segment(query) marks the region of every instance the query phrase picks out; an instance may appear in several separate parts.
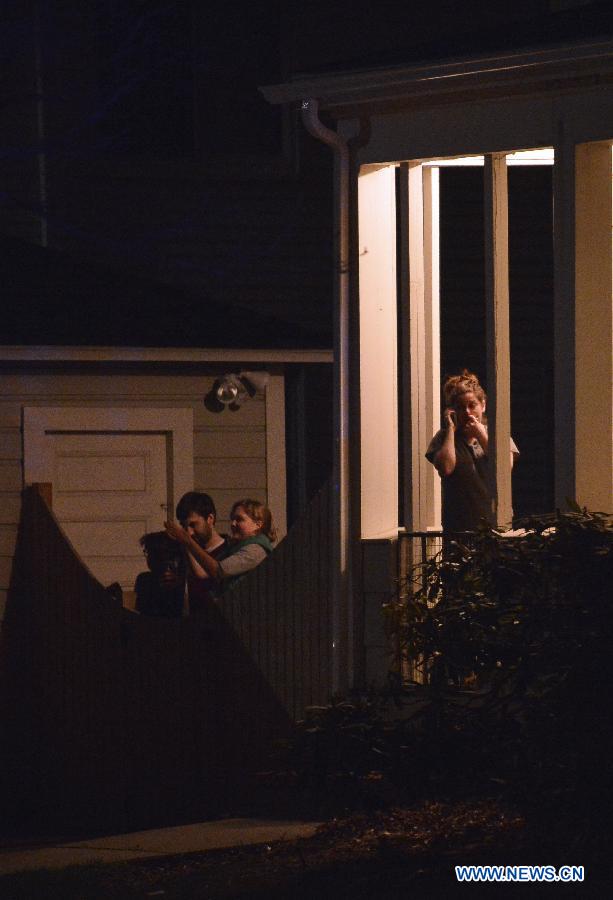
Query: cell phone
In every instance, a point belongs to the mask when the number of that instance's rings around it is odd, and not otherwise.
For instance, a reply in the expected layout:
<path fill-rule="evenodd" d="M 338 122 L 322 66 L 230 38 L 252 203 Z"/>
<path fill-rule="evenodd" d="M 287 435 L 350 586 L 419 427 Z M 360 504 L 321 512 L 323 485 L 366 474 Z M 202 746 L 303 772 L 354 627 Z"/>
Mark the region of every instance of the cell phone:
<path fill-rule="evenodd" d="M 453 424 L 457 427 L 457 419 L 456 414 L 454 410 L 447 407 L 443 412 L 442 417 L 442 428 L 447 428 L 447 415 L 452 420 Z"/>

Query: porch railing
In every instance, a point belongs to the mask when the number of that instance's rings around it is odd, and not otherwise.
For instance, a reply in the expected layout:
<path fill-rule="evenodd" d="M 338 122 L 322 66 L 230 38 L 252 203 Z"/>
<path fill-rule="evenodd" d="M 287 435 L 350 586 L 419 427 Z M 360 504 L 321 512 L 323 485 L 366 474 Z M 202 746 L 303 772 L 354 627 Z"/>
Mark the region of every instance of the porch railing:
<path fill-rule="evenodd" d="M 402 598 L 409 599 L 412 593 L 425 587 L 425 564 L 443 552 L 445 544 L 452 541 L 459 540 L 470 547 L 474 537 L 474 532 L 462 532 L 454 533 L 438 531 L 428 531 L 426 532 L 400 532 L 398 539 L 398 589 Z M 423 660 L 411 657 L 398 639 L 394 648 L 397 666 L 403 680 L 418 683 L 425 683 Z"/>
<path fill-rule="evenodd" d="M 406 579 L 416 566 L 427 562 L 443 550 L 444 543 L 456 540 L 460 540 L 468 546 L 472 545 L 474 532 L 459 532 L 455 533 L 438 531 L 416 532 L 406 532 L 400 531 L 398 538 L 399 543 L 398 554 L 398 579 Z"/>

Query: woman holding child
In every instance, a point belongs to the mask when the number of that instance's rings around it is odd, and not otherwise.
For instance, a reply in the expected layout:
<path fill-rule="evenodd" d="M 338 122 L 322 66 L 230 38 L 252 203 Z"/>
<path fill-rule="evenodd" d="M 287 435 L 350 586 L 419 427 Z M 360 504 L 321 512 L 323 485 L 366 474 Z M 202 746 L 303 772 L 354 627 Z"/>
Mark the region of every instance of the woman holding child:
<path fill-rule="evenodd" d="M 183 545 L 185 549 L 200 565 L 208 577 L 220 581 L 225 585 L 232 582 L 261 563 L 272 551 L 276 536 L 276 531 L 270 510 L 259 501 L 247 498 L 234 502 L 230 513 L 231 539 L 222 558 L 217 560 L 201 546 L 185 528 L 175 522 L 166 522 L 165 526 L 168 536 Z"/>

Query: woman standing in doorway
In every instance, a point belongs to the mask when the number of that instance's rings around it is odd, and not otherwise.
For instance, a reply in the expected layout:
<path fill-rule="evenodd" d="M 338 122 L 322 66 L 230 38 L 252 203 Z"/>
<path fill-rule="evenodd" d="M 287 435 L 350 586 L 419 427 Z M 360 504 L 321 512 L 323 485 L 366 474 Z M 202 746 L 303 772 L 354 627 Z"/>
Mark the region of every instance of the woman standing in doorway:
<path fill-rule="evenodd" d="M 466 531 L 475 530 L 483 520 L 490 521 L 492 514 L 492 499 L 488 485 L 488 432 L 485 417 L 486 395 L 476 375 L 465 369 L 458 375 L 446 377 L 443 389 L 445 408 L 443 415 L 443 426 L 432 439 L 425 456 L 436 468 L 442 480 L 442 507 L 443 529 L 447 531 Z M 510 453 L 511 468 L 519 451 L 511 438 Z"/>

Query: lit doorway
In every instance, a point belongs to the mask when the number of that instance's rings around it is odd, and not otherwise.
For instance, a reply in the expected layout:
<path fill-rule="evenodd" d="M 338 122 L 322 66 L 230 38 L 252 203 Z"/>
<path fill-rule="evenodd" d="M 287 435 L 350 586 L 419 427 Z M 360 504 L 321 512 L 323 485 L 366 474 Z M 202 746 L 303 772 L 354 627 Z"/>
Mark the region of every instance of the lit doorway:
<path fill-rule="evenodd" d="M 423 458 L 423 450 L 440 423 L 440 389 L 443 377 L 466 368 L 476 373 L 488 391 L 487 376 L 485 183 L 483 157 L 465 157 L 397 167 L 398 262 L 399 478 L 399 523 L 415 531 L 440 529 L 440 486 L 438 476 Z M 507 260 L 510 382 L 510 418 L 514 439 L 523 452 L 513 474 L 511 507 L 516 516 L 553 510 L 553 212 L 552 195 L 553 149 L 545 148 L 505 155 L 508 198 L 508 249 Z M 412 197 L 423 230 L 417 239 L 409 233 L 415 229 L 415 215 L 408 212 Z M 416 400 L 414 382 L 422 396 Z M 403 328 L 403 318 L 411 322 Z"/>

